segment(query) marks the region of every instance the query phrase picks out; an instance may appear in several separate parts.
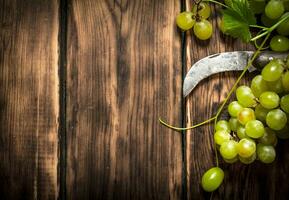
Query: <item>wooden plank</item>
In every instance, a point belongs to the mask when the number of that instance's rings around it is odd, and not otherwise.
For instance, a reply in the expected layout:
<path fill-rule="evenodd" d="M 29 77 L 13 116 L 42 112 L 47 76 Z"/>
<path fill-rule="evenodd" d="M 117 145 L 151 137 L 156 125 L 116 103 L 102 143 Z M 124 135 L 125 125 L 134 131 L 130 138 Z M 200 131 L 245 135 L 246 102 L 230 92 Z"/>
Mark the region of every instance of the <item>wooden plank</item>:
<path fill-rule="evenodd" d="M 159 115 L 171 122 L 181 125 L 181 59 L 180 38 L 173 21 L 180 8 L 180 1 L 157 1 L 151 0 L 127 1 L 73 0 L 69 3 L 68 34 L 68 94 L 67 113 L 68 117 L 67 130 L 67 193 L 68 199 L 180 199 L 182 170 L 181 135 L 159 125 L 158 119 Z"/>
<path fill-rule="evenodd" d="M 277 161 L 270 165 L 265 165 L 258 162 L 248 166 L 243 165 L 239 163 L 231 165 L 222 162 L 221 166 L 225 171 L 225 178 L 224 182 L 218 191 L 213 193 L 213 199 L 289 199 L 289 185 L 285 184 L 289 177 L 289 147 L 288 142 L 279 142 L 277 150 Z M 204 193 L 199 184 L 203 173 L 208 169 L 215 166 L 215 160 L 213 146 L 213 125 L 211 124 L 187 132 L 187 141 L 186 145 L 187 163 L 188 199 L 206 199 L 210 198 L 210 194 Z M 187 99 L 186 109 L 187 115 L 186 114 L 187 125 L 195 124 L 211 117 L 217 110 L 219 105 L 225 98 L 230 89 L 233 85 L 240 73 L 232 73 L 234 72 L 215 75 L 201 82 L 201 83 Z M 188 34 L 186 47 L 187 53 L 187 71 L 197 60 L 214 53 L 237 50 L 244 50 L 253 49 L 252 45 L 245 45 L 239 41 L 230 39 L 221 35 L 217 27 L 219 18 L 216 13 L 216 9 L 214 9 L 212 19 L 215 32 L 211 41 L 201 42 L 195 39 L 192 35 Z M 249 75 L 243 81 L 243 83 L 248 83 Z M 187 1 L 188 6 L 192 1 Z"/>
<path fill-rule="evenodd" d="M 57 134 L 58 124 L 58 52 L 58 1 L 53 1 L 45 0 L 41 1 L 33 0 L 26 1 L 18 0 L 0 0 L 0 133 L 1 137 L 0 142 L 0 187 L 1 199 L 56 199 L 58 191 L 57 177 L 58 153 L 58 138 Z"/>

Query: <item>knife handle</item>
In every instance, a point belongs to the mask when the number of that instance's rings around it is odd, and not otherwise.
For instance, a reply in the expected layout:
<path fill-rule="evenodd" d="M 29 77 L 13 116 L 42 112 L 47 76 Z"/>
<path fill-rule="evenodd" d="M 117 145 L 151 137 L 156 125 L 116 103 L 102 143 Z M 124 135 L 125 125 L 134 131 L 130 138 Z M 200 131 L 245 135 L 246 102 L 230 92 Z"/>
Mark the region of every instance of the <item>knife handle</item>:
<path fill-rule="evenodd" d="M 254 61 L 253 64 L 254 67 L 260 70 L 272 60 L 277 58 L 280 59 L 285 60 L 289 54 L 289 52 L 279 52 L 267 51 L 263 51 L 265 52 L 261 52 Z"/>

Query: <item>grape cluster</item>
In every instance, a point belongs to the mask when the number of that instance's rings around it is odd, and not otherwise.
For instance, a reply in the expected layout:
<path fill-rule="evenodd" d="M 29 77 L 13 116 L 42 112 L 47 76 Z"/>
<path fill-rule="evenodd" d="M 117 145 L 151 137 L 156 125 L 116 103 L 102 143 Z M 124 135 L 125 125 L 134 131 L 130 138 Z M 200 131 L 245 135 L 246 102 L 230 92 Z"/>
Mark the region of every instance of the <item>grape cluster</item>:
<path fill-rule="evenodd" d="M 210 38 L 212 36 L 213 30 L 212 24 L 207 20 L 210 16 L 211 15 L 211 11 L 210 7 L 207 3 L 201 2 L 199 2 L 193 6 L 192 11 L 186 11 L 181 13 L 177 15 L 176 22 L 179 28 L 180 28 L 185 31 L 186 31 L 193 28 L 193 31 L 196 37 L 201 40 L 206 40 Z"/>
<path fill-rule="evenodd" d="M 270 27 L 274 25 L 274 24 L 284 17 L 289 14 L 288 12 L 286 13 L 284 12 L 289 11 L 289 0 L 268 0 L 270 1 L 262 0 L 249 0 L 249 3 L 252 10 L 258 17 L 259 15 L 260 20 L 265 27 Z M 276 34 L 271 40 L 270 43 L 270 48 L 274 51 L 282 52 L 284 51 L 288 51 L 289 49 L 289 18 L 283 22 L 277 27 Z"/>
<path fill-rule="evenodd" d="M 264 163 L 272 163 L 274 160 L 276 155 L 274 147 L 277 144 L 278 138 L 283 139 L 289 138 L 289 70 L 289 56 L 286 62 L 279 59 L 275 59 L 269 62 L 262 70 L 261 74 L 254 77 L 252 80 L 250 87 L 243 85 L 237 88 L 236 93 L 237 100 L 232 102 L 228 106 L 228 110 L 230 117 L 229 121 L 221 120 L 217 122 L 215 129 L 214 139 L 219 148 L 219 151 L 225 162 L 232 163 L 239 161 L 245 164 L 249 164 L 253 162 L 257 159 Z"/>
<path fill-rule="evenodd" d="M 253 78 L 251 82 L 250 87 L 245 85 L 239 86 L 236 90 L 236 96 L 237 100 L 231 102 L 228 106 L 228 112 L 230 116 L 230 120 L 221 120 L 217 122 L 215 128 L 214 139 L 220 154 L 226 163 L 234 163 L 238 161 L 244 164 L 248 164 L 252 163 L 256 160 L 266 164 L 272 163 L 275 159 L 276 155 L 275 147 L 279 139 L 289 139 L 289 55 L 286 60 L 275 59 L 271 61 L 263 68 L 261 73 Z M 217 166 L 206 171 L 202 178 L 202 186 L 205 191 L 211 192 L 217 189 L 223 181 L 224 173 L 222 169 Z"/>

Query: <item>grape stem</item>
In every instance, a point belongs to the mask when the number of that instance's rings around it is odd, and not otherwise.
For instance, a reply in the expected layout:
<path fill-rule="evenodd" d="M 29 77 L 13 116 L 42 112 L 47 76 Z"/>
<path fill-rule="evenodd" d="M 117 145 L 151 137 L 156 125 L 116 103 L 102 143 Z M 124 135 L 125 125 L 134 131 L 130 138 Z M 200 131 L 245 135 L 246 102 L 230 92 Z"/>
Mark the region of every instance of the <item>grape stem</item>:
<path fill-rule="evenodd" d="M 214 118 L 216 117 L 213 117 L 209 119 L 195 125 L 193 125 L 189 127 L 184 128 L 178 127 L 173 126 L 168 124 L 165 122 L 160 118 L 159 117 L 159 122 L 165 126 L 169 128 L 177 131 L 181 131 L 193 129 L 208 123 L 216 119 Z"/>
<path fill-rule="evenodd" d="M 226 8 L 230 8 L 228 6 L 220 2 L 213 0 L 203 0 L 203 2 L 209 2 L 217 4 L 222 6 Z"/>
<path fill-rule="evenodd" d="M 258 34 L 257 33 L 257 37 L 256 35 L 255 37 L 251 39 L 251 41 L 255 41 L 267 35 L 268 34 L 269 34 L 274 30 L 283 22 L 288 19 L 289 19 L 289 12 L 285 13 L 285 15 L 287 15 L 272 26 L 269 28 L 264 27 L 264 28 L 261 30 L 265 32 Z M 258 25 L 250 25 L 250 27 L 256 27 L 256 29 Z M 258 27 L 261 28 L 261 27 L 262 26 Z"/>

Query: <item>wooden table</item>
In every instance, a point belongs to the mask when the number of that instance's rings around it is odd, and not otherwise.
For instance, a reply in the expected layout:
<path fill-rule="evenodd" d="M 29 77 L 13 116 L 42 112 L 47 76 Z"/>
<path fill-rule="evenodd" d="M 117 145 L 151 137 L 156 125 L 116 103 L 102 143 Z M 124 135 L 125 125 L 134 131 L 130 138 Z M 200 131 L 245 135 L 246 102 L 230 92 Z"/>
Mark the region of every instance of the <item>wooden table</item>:
<path fill-rule="evenodd" d="M 175 16 L 185 7 L 189 7 L 190 1 L 169 0 L 58 0 L 0 0 L 0 167 L 1 199 L 147 199 L 209 199 L 210 195 L 203 192 L 199 185 L 200 179 L 203 172 L 214 165 L 213 138 L 213 126 L 209 125 L 183 133 L 171 131 L 158 123 L 159 116 L 178 126 L 190 125 L 206 119 L 213 115 L 240 73 L 225 73 L 216 75 L 203 81 L 187 99 L 182 99 L 182 81 L 186 72 L 194 62 L 205 56 L 218 52 L 237 50 L 252 49 L 252 45 L 246 45 L 238 41 L 222 36 L 217 27 L 219 18 L 214 5 L 211 20 L 215 27 L 212 40 L 204 42 L 197 41 L 190 32 L 182 35 L 175 25 Z M 249 166 L 238 164 L 231 165 L 220 163 L 226 174 L 224 183 L 218 191 L 213 194 L 213 199 L 289 199 L 289 141 L 280 141 L 277 150 L 277 160 L 272 165 L 264 165 L 257 162 Z"/>

